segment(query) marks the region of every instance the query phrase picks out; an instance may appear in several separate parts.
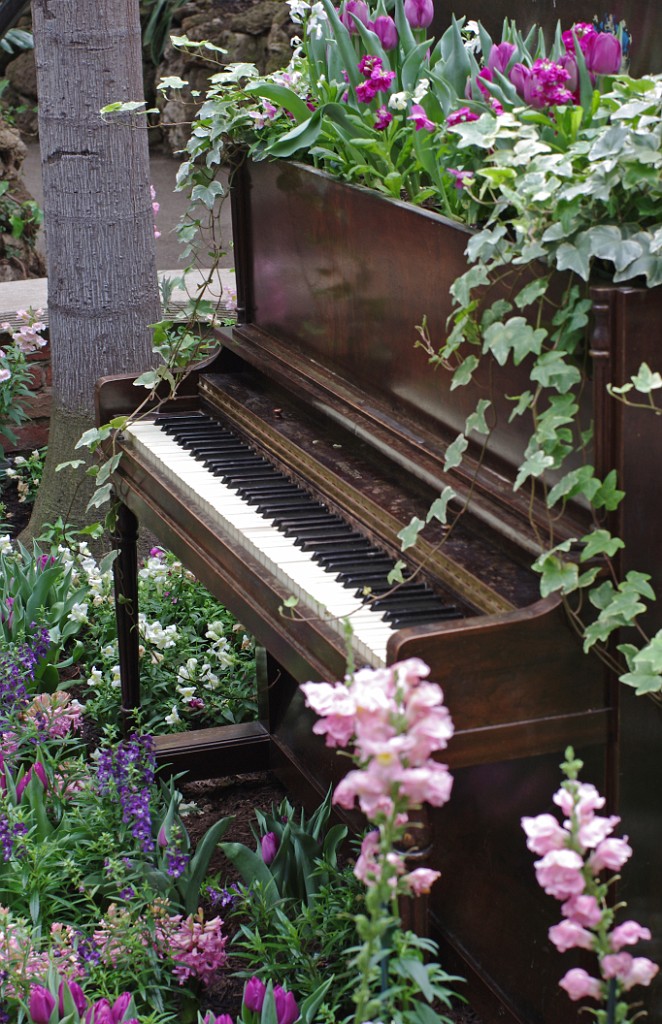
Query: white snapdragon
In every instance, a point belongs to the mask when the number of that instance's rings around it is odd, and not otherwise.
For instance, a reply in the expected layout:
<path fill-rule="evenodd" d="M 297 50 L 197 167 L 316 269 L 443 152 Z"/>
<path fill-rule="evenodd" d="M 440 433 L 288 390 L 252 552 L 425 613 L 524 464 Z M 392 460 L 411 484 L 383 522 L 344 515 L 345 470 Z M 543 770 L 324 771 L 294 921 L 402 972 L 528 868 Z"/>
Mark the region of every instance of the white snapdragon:
<path fill-rule="evenodd" d="M 101 684 L 103 680 L 103 672 L 95 666 L 93 665 L 91 669 L 90 674 L 87 679 L 87 685 L 93 687 L 97 686 Z"/>
<path fill-rule="evenodd" d="M 146 641 L 154 646 L 159 650 L 164 650 L 173 647 L 178 636 L 177 626 L 174 623 L 164 628 L 157 619 L 153 623 L 148 622 L 144 613 L 139 613 L 139 631 L 141 635 Z"/>
<path fill-rule="evenodd" d="M 81 603 L 75 602 L 72 607 L 68 617 L 72 620 L 82 624 L 88 623 L 88 605 L 86 601 Z"/>
<path fill-rule="evenodd" d="M 110 683 L 111 687 L 116 688 L 121 688 L 121 674 L 119 665 L 114 665 L 111 670 L 111 679 Z"/>
<path fill-rule="evenodd" d="M 170 713 L 165 716 L 165 720 L 166 724 L 171 725 L 175 725 L 181 721 L 178 710 L 177 705 L 173 705 Z"/>
<path fill-rule="evenodd" d="M 328 25 L 328 20 L 322 2 L 317 2 L 312 5 L 307 25 L 306 33 L 318 40 L 323 38 Z"/>
<path fill-rule="evenodd" d="M 391 95 L 388 102 L 388 107 L 393 110 L 401 111 L 406 109 L 409 97 L 409 95 L 405 90 Z"/>
<path fill-rule="evenodd" d="M 196 686 L 186 686 L 181 684 L 176 686 L 176 690 L 184 700 L 190 700 L 195 696 L 196 690 Z"/>
<path fill-rule="evenodd" d="M 4 535 L 0 536 L 0 554 L 9 554 L 12 550 L 12 546 L 11 539 L 8 533 Z"/>
<path fill-rule="evenodd" d="M 302 24 L 304 21 L 310 9 L 310 4 L 304 0 L 287 0 L 288 5 L 290 8 L 290 19 L 295 24 Z"/>
<path fill-rule="evenodd" d="M 179 666 L 177 673 L 178 678 L 185 683 L 194 681 L 197 677 L 198 658 L 189 658 L 184 666 Z"/>
<path fill-rule="evenodd" d="M 413 103 L 420 104 L 429 91 L 430 81 L 426 78 L 422 78 L 417 85 L 412 96 Z"/>

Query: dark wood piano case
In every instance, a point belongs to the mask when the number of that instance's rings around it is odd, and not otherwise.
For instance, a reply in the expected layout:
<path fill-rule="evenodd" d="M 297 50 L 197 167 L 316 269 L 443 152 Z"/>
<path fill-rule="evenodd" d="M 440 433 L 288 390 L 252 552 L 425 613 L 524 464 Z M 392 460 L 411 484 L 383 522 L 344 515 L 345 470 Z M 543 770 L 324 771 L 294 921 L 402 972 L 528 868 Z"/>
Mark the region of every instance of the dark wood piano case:
<path fill-rule="evenodd" d="M 586 763 L 585 777 L 594 781 L 620 810 L 636 850 L 626 886 L 632 914 L 654 930 L 662 905 L 656 870 L 660 724 L 656 705 L 620 692 L 596 658 L 584 656 L 557 597 L 539 600 L 529 567 L 534 547 L 526 502 L 511 492 L 512 469 L 522 442 L 508 423 L 504 402 L 490 459 L 469 461 L 453 485 L 473 492 L 466 522 L 438 553 L 431 541 L 413 556 L 426 561 L 428 570 L 451 582 L 476 609 L 475 616 L 435 627 L 401 629 L 389 642 L 388 661 L 417 654 L 432 666 L 432 677 L 441 683 L 457 730 L 447 754 L 456 776 L 452 801 L 431 817 L 430 862 L 443 873 L 430 899 L 430 919 L 446 953 L 469 979 L 469 993 L 487 1023 L 552 1024 L 575 1020 L 576 1010 L 556 984 L 572 962 L 553 951 L 546 929 L 559 918 L 557 905 L 537 888 L 519 817 L 550 810 L 564 748 L 571 742 Z M 233 205 L 240 324 L 221 334 L 222 352 L 181 394 L 176 408 L 217 407 L 262 449 L 397 552 L 396 530 L 447 482 L 442 456 L 477 396 L 450 391 L 443 371 L 432 372 L 414 342 L 423 315 L 439 338 L 450 310 L 448 289 L 464 264 L 465 231 L 435 215 L 410 209 L 288 162 L 246 166 L 236 175 Z M 114 482 L 123 504 L 118 577 L 120 592 L 135 598 L 134 515 L 175 551 L 254 633 L 267 650 L 260 724 L 160 740 L 161 759 L 206 776 L 271 765 L 295 795 L 311 803 L 340 775 L 341 763 L 311 732 L 312 717 L 303 704 L 298 682 L 343 675 L 343 642 L 322 623 L 289 621 L 277 612 L 282 596 L 170 482 L 160 479 L 128 446 Z M 628 543 L 626 564 L 662 575 L 662 534 L 652 522 L 660 483 L 656 465 L 660 450 L 656 418 L 627 412 L 607 399 L 604 382 L 626 380 L 644 358 L 654 363 L 662 300 L 658 291 L 596 287 L 591 398 L 598 470 L 618 467 L 629 495 L 619 524 Z M 139 699 L 131 605 L 120 604 L 124 695 L 128 707 Z M 349 460 L 336 467 L 305 440 L 316 426 L 339 432 Z M 99 388 L 100 421 L 131 407 L 130 387 L 113 378 Z M 352 450 L 372 453 L 381 485 L 351 486 Z M 477 379 L 492 396 L 517 393 L 521 378 Z M 582 528 L 584 512 L 574 508 L 564 526 L 569 535 Z M 239 398 L 255 383 L 256 397 Z"/>

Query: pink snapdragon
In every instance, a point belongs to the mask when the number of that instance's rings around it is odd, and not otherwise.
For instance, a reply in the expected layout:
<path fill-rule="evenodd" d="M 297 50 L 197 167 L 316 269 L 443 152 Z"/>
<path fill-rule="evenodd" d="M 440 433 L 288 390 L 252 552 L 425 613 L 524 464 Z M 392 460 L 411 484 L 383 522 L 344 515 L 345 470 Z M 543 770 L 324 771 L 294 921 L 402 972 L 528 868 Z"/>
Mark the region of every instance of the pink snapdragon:
<path fill-rule="evenodd" d="M 603 816 L 596 813 L 604 807 L 605 800 L 593 785 L 578 781 L 577 776 L 582 766 L 569 747 L 563 767 L 567 779 L 552 799 L 564 815 L 562 826 L 550 813 L 521 819 L 529 849 L 543 857 L 535 863 L 537 881 L 547 893 L 562 901 L 563 920 L 549 929 L 549 939 L 560 953 L 576 948 L 594 952 L 598 959 L 601 978 L 592 977 L 584 969 L 574 968 L 568 971 L 559 983 L 573 1001 L 589 997 L 603 1003 L 609 998 L 618 1000 L 635 985 L 649 985 L 659 968 L 647 958 L 633 956 L 622 948 L 651 938 L 650 930 L 631 919 L 613 927 L 615 911 L 606 898 L 613 879 L 604 880 L 600 877 L 603 870 L 618 871 L 633 853 L 626 840 L 610 835 L 621 820 L 616 816 Z M 616 1008 L 619 1020 L 626 1021 L 627 1005 L 621 1001 Z"/>
<path fill-rule="evenodd" d="M 301 686 L 307 704 L 322 718 L 312 727 L 315 733 L 326 736 L 327 746 L 353 746 L 353 759 L 356 767 L 341 780 L 334 792 L 334 802 L 349 809 L 357 802 L 365 815 L 379 826 L 379 831 L 367 835 L 354 873 L 369 886 L 383 879 L 393 888 L 404 871 L 404 861 L 388 859 L 393 853 L 384 849 L 382 829 L 402 831 L 408 819 L 408 812 L 426 802 L 436 806 L 445 805 L 451 794 L 452 778 L 446 766 L 435 759 L 434 755 L 445 748 L 453 733 L 453 726 L 439 686 L 425 679 L 430 670 L 421 660 L 413 658 L 387 668 L 359 670 L 344 683 L 308 683 Z M 404 891 L 423 891 L 433 880 L 431 875 L 410 873 Z"/>

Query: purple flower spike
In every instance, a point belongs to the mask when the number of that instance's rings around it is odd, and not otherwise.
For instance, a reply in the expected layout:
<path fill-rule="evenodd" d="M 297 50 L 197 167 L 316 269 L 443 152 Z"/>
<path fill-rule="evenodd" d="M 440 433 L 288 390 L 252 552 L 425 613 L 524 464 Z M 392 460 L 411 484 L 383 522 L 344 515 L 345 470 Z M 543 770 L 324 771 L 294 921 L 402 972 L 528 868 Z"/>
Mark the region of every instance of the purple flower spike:
<path fill-rule="evenodd" d="M 432 21 L 434 16 L 434 6 L 432 0 L 405 0 L 404 7 L 404 12 L 407 19 L 412 28 L 428 28 Z"/>

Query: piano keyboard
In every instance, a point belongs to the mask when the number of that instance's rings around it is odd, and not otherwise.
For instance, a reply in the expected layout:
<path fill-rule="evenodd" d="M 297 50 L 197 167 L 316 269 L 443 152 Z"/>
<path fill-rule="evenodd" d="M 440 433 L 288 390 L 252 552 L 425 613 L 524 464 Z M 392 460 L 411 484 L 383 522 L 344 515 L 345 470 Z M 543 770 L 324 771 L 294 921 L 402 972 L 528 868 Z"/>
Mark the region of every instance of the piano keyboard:
<path fill-rule="evenodd" d="M 315 615 L 336 623 L 339 634 L 343 633 L 345 619 L 351 623 L 353 646 L 357 660 L 376 666 L 385 665 L 387 640 L 395 631 L 409 625 L 428 624 L 464 615 L 450 593 L 447 601 L 425 584 L 413 579 L 394 588 L 386 582 L 394 560 L 278 470 L 226 426 L 201 412 L 132 423 L 125 431 L 134 446 L 159 464 L 160 471 L 205 507 L 208 515 L 279 580 L 284 596 L 297 598 L 297 612 L 305 616 Z"/>

